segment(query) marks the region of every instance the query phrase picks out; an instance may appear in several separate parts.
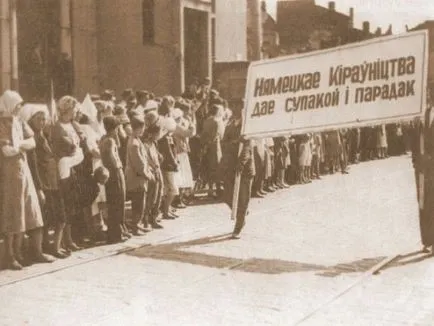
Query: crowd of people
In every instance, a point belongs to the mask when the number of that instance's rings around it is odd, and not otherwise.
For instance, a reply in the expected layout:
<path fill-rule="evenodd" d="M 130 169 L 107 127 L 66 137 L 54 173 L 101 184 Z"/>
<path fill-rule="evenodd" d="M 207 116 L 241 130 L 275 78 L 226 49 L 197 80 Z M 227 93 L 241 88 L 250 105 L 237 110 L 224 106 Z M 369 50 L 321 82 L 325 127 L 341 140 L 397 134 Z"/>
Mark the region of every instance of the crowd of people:
<path fill-rule="evenodd" d="M 7 268 L 18 270 L 33 263 L 41 263 L 66 258 L 74 251 L 102 242 L 111 244 L 125 241 L 134 236 L 143 236 L 147 233 L 164 227 L 164 221 L 179 218 L 181 210 L 191 203 L 200 192 L 215 200 L 221 199 L 230 205 L 231 192 L 226 189 L 232 181 L 237 162 L 227 156 L 237 154 L 240 141 L 240 125 L 243 104 L 242 100 L 225 101 L 207 78 L 200 84 L 195 82 L 179 97 L 165 96 L 160 98 L 148 91 L 125 89 L 118 101 L 113 91 L 108 90 L 99 95 L 90 95 L 90 102 L 81 103 L 71 96 L 64 96 L 57 101 L 55 111 L 43 106 L 26 104 L 17 91 L 5 91 L 0 100 L 1 119 L 0 138 L 1 150 L 0 173 L 1 200 L 0 231 L 4 238 Z M 261 198 L 272 192 L 298 184 L 309 183 L 327 173 L 348 173 L 349 164 L 406 153 L 408 146 L 406 140 L 409 124 L 380 126 L 271 138 L 250 140 L 249 183 L 244 184 L 250 196 Z M 23 248 L 23 240 L 27 236 L 28 248 Z M 131 210 L 126 210 L 127 202 L 131 202 Z M 242 225 L 234 233 L 241 232 Z"/>

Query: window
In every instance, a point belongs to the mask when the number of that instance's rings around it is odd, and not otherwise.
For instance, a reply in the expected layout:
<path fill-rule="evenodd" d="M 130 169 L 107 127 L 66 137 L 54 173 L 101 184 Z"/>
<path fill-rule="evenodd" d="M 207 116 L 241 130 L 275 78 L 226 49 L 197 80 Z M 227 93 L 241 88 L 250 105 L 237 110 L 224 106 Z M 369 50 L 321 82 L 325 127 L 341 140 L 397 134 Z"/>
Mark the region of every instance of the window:
<path fill-rule="evenodd" d="M 154 0 L 143 0 L 142 5 L 142 9 L 143 31 L 143 44 L 147 44 L 154 43 L 155 30 L 154 29 Z"/>

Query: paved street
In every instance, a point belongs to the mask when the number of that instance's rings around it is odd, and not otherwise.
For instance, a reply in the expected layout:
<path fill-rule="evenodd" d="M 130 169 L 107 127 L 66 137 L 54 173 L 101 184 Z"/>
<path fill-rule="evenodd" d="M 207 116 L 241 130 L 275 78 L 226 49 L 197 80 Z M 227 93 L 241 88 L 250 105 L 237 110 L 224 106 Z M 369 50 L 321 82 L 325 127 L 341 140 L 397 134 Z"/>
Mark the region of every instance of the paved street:
<path fill-rule="evenodd" d="M 181 219 L 164 223 L 166 228 L 121 245 L 95 248 L 78 253 L 72 258 L 49 265 L 34 266 L 21 272 L 0 271 L 0 325 L 432 325 L 434 321 L 434 280 L 434 260 L 415 252 L 420 249 L 416 196 L 410 158 L 405 156 L 351 166 L 350 175 L 332 175 L 308 185 L 298 186 L 253 201 L 245 230 L 240 240 L 228 240 L 232 224 L 229 218 L 229 209 L 220 203 L 186 208 Z M 372 276 L 372 270 L 383 261 L 398 254 L 404 256 L 377 274 Z M 123 253 L 115 255 L 121 249 Z"/>

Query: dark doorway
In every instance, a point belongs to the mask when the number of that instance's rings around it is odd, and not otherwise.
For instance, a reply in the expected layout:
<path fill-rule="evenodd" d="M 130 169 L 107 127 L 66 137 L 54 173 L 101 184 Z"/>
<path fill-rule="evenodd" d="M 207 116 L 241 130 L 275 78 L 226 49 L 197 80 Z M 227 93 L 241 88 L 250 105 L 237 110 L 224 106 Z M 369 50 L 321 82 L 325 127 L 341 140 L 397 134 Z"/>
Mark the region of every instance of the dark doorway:
<path fill-rule="evenodd" d="M 19 90 L 25 101 L 40 102 L 45 102 L 49 93 L 50 87 L 50 82 L 54 68 L 58 60 L 60 52 L 60 1 L 56 0 L 17 0 L 18 48 Z"/>
<path fill-rule="evenodd" d="M 208 76 L 209 51 L 208 46 L 208 13 L 203 11 L 188 8 L 184 8 L 184 61 L 185 81 L 185 85 L 189 85 L 195 77 L 202 79 L 203 78 Z"/>

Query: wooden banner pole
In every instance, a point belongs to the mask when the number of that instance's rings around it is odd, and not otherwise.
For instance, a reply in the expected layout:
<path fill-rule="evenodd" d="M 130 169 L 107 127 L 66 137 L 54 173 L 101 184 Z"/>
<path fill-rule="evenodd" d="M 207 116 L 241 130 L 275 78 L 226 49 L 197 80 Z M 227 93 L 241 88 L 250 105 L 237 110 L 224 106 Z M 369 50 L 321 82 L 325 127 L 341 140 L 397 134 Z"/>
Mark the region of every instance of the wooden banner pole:
<path fill-rule="evenodd" d="M 238 207 L 238 203 L 240 187 L 241 175 L 240 171 L 236 171 L 236 173 L 234 183 L 233 194 L 232 201 L 232 205 L 231 220 L 235 220 L 236 218 Z M 241 152 L 243 145 L 241 141 L 239 145 L 238 156 L 238 158 Z"/>

